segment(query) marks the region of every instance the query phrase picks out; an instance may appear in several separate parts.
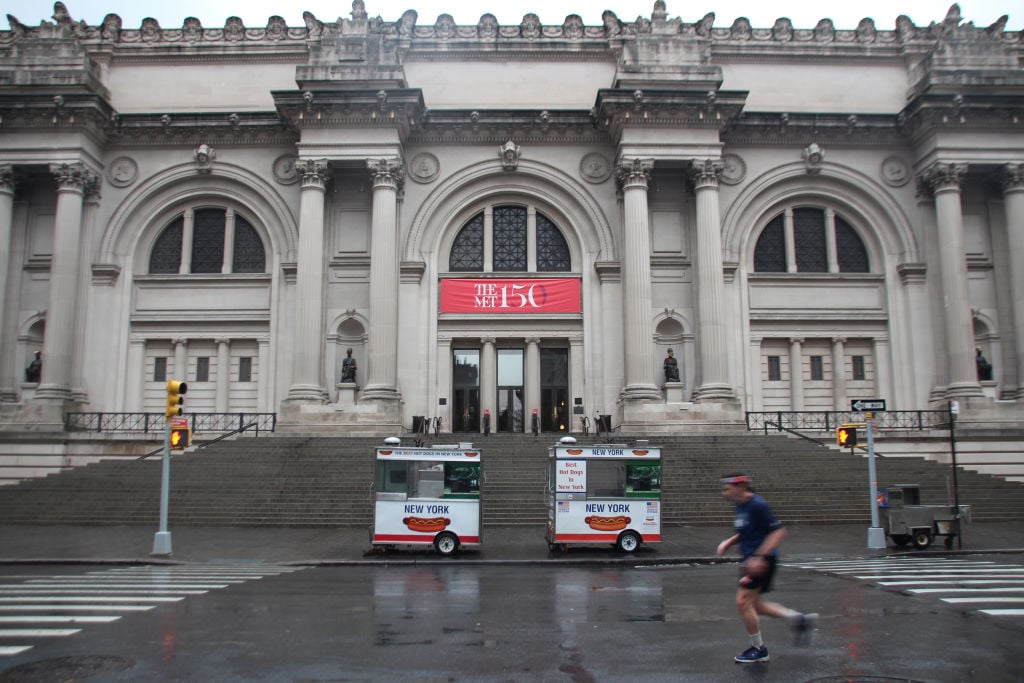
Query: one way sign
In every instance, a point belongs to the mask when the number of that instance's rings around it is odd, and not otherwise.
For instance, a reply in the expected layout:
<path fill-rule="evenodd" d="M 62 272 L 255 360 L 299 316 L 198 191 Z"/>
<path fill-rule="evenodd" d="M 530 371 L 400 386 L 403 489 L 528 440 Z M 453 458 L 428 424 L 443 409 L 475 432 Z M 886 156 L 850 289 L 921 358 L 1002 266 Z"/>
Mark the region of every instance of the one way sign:
<path fill-rule="evenodd" d="M 851 410 L 856 412 L 877 411 L 886 411 L 886 401 L 883 399 L 857 399 L 851 401 Z"/>

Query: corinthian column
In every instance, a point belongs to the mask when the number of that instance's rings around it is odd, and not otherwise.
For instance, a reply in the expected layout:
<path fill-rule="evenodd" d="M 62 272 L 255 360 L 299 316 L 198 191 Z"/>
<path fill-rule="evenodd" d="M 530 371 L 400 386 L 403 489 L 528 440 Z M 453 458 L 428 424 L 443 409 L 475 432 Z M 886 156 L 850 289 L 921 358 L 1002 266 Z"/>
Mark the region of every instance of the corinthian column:
<path fill-rule="evenodd" d="M 369 342 L 367 383 L 362 395 L 362 400 L 376 400 L 397 401 L 400 397 L 397 386 L 398 344 L 398 311 L 399 267 L 397 215 L 398 193 L 404 179 L 403 166 L 399 158 L 369 160 L 368 164 L 373 177 L 373 195 L 371 237 Z"/>
<path fill-rule="evenodd" d="M 296 309 L 296 332 L 294 336 L 293 381 L 286 400 L 291 402 L 326 403 L 328 394 L 322 383 L 323 316 L 324 260 L 324 215 L 325 193 L 329 167 L 326 160 L 303 160 L 298 165 L 301 181 Z"/>
<path fill-rule="evenodd" d="M 1024 164 L 1009 164 L 1003 169 L 1002 180 L 1007 235 L 1010 290 L 1013 305 L 1014 337 L 1013 341 L 1017 372 L 1016 383 L 1016 399 L 1024 399 L 1024 266 L 1024 188 Z"/>
<path fill-rule="evenodd" d="M 1 165 L 0 170 L 0 330 L 6 325 L 6 290 L 13 218 L 13 206 L 15 187 L 13 168 L 9 165 Z M 10 375 L 9 364 L 3 359 L 11 349 L 10 344 L 16 339 L 12 329 L 0 332 L 0 401 L 8 402 L 17 400 L 14 390 L 14 378 Z"/>
<path fill-rule="evenodd" d="M 42 377 L 34 399 L 42 401 L 66 401 L 71 399 L 72 355 L 77 329 L 77 300 L 83 201 L 85 190 L 97 181 L 96 175 L 79 163 L 51 165 L 50 170 L 57 182 L 57 201 L 55 218 L 53 255 L 50 267 L 50 282 L 42 360 Z"/>
<path fill-rule="evenodd" d="M 727 347 L 722 310 L 724 298 L 722 274 L 723 270 L 719 194 L 719 179 L 723 166 L 717 159 L 694 162 L 693 171 L 696 199 L 697 236 L 695 267 L 697 279 L 699 327 L 700 381 L 694 395 L 698 402 L 734 398 L 734 392 L 727 378 Z"/>
<path fill-rule="evenodd" d="M 933 195 L 936 212 L 937 231 L 946 335 L 948 376 L 947 398 L 983 396 L 977 377 L 964 244 L 961 199 L 961 182 L 967 171 L 967 164 L 935 163 L 924 172 L 921 179 Z"/>
<path fill-rule="evenodd" d="M 623 190 L 624 216 L 622 269 L 624 318 L 624 380 L 623 399 L 629 401 L 661 401 L 661 395 L 654 381 L 654 367 L 651 322 L 651 284 L 649 215 L 647 191 L 652 162 L 634 159 L 618 166 L 618 179 Z"/>

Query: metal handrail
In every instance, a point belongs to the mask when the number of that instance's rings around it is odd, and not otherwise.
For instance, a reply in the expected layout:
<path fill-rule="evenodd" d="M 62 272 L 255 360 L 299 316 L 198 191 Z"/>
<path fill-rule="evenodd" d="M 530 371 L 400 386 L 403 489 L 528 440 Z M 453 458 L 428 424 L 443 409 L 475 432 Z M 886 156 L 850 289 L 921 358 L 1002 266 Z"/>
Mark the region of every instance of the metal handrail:
<path fill-rule="evenodd" d="M 152 434 L 162 432 L 166 423 L 166 417 L 163 413 L 113 412 L 70 412 L 65 414 L 64 429 L 69 432 L 123 433 Z M 256 421 L 256 432 L 263 431 L 273 432 L 276 428 L 276 413 L 257 413 L 240 412 L 236 413 L 189 413 L 186 417 L 193 432 L 221 432 L 236 431 L 251 423 Z"/>
<path fill-rule="evenodd" d="M 748 411 L 746 415 L 746 424 L 748 431 L 766 429 L 770 422 L 779 432 L 786 428 L 829 432 L 844 424 L 863 422 L 864 414 L 860 412 L 848 411 Z M 914 411 L 895 411 L 875 412 L 873 418 L 874 428 L 880 430 L 902 430 L 923 431 L 929 429 L 947 429 L 949 422 L 948 410 L 916 410 Z"/>

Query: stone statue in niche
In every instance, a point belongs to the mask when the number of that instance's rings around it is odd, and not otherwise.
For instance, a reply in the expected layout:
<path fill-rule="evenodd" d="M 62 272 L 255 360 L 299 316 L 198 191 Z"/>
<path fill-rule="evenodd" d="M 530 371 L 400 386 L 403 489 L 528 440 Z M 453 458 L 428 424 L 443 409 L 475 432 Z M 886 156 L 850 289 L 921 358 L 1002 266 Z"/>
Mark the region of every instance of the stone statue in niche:
<path fill-rule="evenodd" d="M 665 382 L 679 382 L 680 380 L 678 365 L 678 362 L 674 355 L 673 349 L 669 349 L 663 365 L 664 369 L 664 376 Z"/>
<path fill-rule="evenodd" d="M 34 351 L 34 357 L 25 371 L 26 382 L 31 383 L 39 383 L 41 375 L 41 369 L 42 365 L 41 356 L 41 351 Z"/>
<path fill-rule="evenodd" d="M 341 370 L 341 383 L 355 383 L 356 379 L 357 364 L 355 359 L 352 356 L 352 348 L 347 348 L 347 357 L 343 360 Z"/>
<path fill-rule="evenodd" d="M 976 348 L 976 357 L 977 377 L 979 381 L 991 381 L 993 377 L 993 366 L 984 355 L 981 348 Z"/>

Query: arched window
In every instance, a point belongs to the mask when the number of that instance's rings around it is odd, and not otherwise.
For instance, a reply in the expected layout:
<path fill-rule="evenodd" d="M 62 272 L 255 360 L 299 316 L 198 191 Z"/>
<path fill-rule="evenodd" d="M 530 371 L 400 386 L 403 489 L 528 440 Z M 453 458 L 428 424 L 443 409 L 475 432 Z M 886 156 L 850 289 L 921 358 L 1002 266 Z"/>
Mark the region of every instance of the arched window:
<path fill-rule="evenodd" d="M 150 274 L 177 274 L 183 272 L 196 274 L 219 273 L 264 273 L 266 269 L 265 248 L 255 228 L 244 218 L 232 210 L 221 208 L 197 208 L 187 210 L 170 221 L 155 241 L 150 255 L 149 270 Z M 189 252 L 183 260 L 183 253 L 187 242 Z M 225 253 L 230 254 L 230 264 L 225 263 Z M 186 225 L 192 229 L 186 232 Z"/>
<path fill-rule="evenodd" d="M 871 272 L 867 250 L 858 233 L 842 218 L 829 209 L 796 207 L 788 208 L 767 223 L 757 241 L 754 252 L 754 272 L 781 272 L 822 273 L 833 272 L 864 273 Z"/>
<path fill-rule="evenodd" d="M 453 241 L 449 257 L 449 271 L 454 272 L 479 272 L 489 269 L 496 272 L 567 272 L 571 270 L 571 254 L 565 237 L 556 225 L 542 213 L 534 212 L 532 218 L 530 208 L 519 205 L 495 205 L 488 210 L 482 211 L 465 223 Z M 535 240 L 536 249 L 535 266 L 530 263 L 530 240 Z M 489 238 L 492 256 L 489 264 L 485 263 L 485 242 Z"/>

